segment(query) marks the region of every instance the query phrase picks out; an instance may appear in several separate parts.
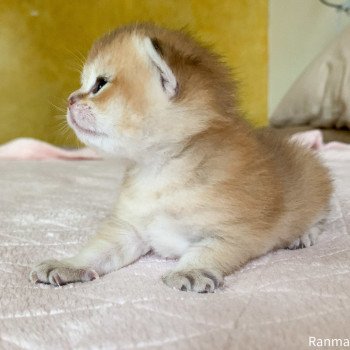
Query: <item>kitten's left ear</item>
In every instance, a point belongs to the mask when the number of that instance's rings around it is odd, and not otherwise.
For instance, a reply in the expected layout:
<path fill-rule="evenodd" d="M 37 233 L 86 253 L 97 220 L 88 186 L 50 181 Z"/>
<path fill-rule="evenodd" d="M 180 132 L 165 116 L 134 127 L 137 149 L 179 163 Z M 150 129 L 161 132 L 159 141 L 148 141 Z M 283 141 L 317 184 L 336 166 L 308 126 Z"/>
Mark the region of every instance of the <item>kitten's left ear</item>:
<path fill-rule="evenodd" d="M 164 91 L 168 96 L 170 98 L 174 97 L 178 91 L 178 83 L 176 78 L 174 74 L 171 69 L 162 56 L 162 50 L 159 41 L 156 39 L 151 39 L 147 37 L 143 39 L 143 45 L 146 52 L 148 56 L 151 60 L 154 65 L 157 69 L 160 76 L 160 82 Z"/>

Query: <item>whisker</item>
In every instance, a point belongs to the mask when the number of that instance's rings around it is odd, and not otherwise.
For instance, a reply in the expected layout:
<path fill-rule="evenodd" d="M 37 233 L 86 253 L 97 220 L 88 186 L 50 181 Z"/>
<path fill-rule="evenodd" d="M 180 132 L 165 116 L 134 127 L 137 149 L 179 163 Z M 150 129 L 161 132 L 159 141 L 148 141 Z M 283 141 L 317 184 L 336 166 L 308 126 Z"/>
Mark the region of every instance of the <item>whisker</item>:
<path fill-rule="evenodd" d="M 81 53 L 79 52 L 78 52 L 80 56 L 80 57 L 75 53 L 69 49 L 67 48 L 64 49 L 73 56 L 77 61 L 76 63 L 80 64 L 79 65 L 81 71 L 85 63 L 85 59 Z"/>
<path fill-rule="evenodd" d="M 68 66 L 67 70 L 68 68 L 68 70 L 79 74 L 80 76 L 82 72 L 82 68 L 78 67 L 72 67 Z"/>
<path fill-rule="evenodd" d="M 80 51 L 77 49 L 75 49 L 75 53 L 79 56 L 77 57 L 80 57 L 83 62 L 84 63 L 85 63 L 86 57 L 86 55 L 85 55 Z"/>
<path fill-rule="evenodd" d="M 68 125 L 61 125 L 56 131 L 56 139 L 60 138 L 61 139 L 60 142 L 63 146 L 74 145 L 76 142 L 76 138 L 74 134 L 71 130 Z M 63 144 L 62 142 L 63 139 Z"/>
<path fill-rule="evenodd" d="M 49 100 L 49 104 L 57 110 L 61 112 L 66 112 L 67 110 L 67 109 L 56 105 L 50 101 Z"/>
<path fill-rule="evenodd" d="M 66 119 L 67 114 L 59 114 L 55 115 L 52 115 L 52 117 L 59 119 Z"/>
<path fill-rule="evenodd" d="M 62 125 L 57 127 L 57 132 L 62 136 L 64 136 L 71 135 L 71 131 L 69 127 L 67 126 Z"/>

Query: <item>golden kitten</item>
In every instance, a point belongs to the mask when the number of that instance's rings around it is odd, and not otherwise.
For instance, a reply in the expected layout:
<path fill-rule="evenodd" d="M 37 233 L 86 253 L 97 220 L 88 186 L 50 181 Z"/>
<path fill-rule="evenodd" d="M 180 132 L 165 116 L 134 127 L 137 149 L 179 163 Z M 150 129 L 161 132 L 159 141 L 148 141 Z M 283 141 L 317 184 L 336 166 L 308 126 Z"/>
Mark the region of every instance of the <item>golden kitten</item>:
<path fill-rule="evenodd" d="M 223 278 L 250 260 L 277 248 L 305 246 L 313 244 L 318 232 L 316 224 L 325 216 L 332 191 L 331 183 L 327 170 L 311 152 L 287 140 L 281 140 L 271 133 L 256 133 L 239 115 L 236 108 L 234 89 L 228 69 L 216 56 L 182 32 L 163 29 L 149 24 L 125 26 L 106 35 L 95 43 L 90 52 L 82 73 L 82 87 L 69 97 L 68 122 L 82 142 L 106 152 L 129 160 L 119 199 L 112 215 L 99 232 L 77 256 L 60 261 L 54 260 L 46 261 L 36 266 L 31 273 L 31 280 L 58 285 L 79 281 L 89 281 L 131 263 L 151 250 L 165 257 L 179 257 L 177 268 L 163 276 L 164 283 L 176 289 L 200 292 L 211 292 L 223 283 Z"/>

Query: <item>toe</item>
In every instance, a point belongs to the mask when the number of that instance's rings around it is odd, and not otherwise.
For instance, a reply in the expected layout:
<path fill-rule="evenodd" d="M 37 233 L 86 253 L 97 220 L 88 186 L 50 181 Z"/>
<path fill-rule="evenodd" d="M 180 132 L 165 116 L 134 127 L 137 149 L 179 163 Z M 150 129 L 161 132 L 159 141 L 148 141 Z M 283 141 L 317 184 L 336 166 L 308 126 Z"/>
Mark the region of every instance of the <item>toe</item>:
<path fill-rule="evenodd" d="M 31 282 L 35 283 L 39 282 L 39 279 L 36 271 L 34 270 L 33 269 L 30 273 L 29 278 Z"/>
<path fill-rule="evenodd" d="M 94 270 L 90 269 L 92 270 L 87 270 L 85 273 L 86 282 L 87 281 L 92 281 L 98 279 L 99 279 L 99 277 L 98 273 Z"/>
<path fill-rule="evenodd" d="M 300 248 L 301 243 L 300 239 L 298 239 L 296 240 L 288 246 L 289 247 L 287 248 L 292 250 Z"/>
<path fill-rule="evenodd" d="M 35 283 L 41 282 L 42 283 L 50 283 L 49 279 L 49 275 L 51 271 L 52 270 L 56 267 L 59 262 L 56 260 L 47 260 L 38 264 L 34 267 L 30 273 L 29 277 L 32 282 Z"/>
<path fill-rule="evenodd" d="M 176 289 L 183 291 L 188 291 L 192 290 L 192 285 L 193 281 L 192 277 L 188 278 L 180 273 L 176 272 L 171 272 L 169 273 L 168 273 L 162 277 L 163 282 L 170 287 Z"/>
<path fill-rule="evenodd" d="M 303 248 L 310 247 L 312 245 L 310 239 L 309 235 L 305 235 L 301 238 L 302 246 Z"/>
<path fill-rule="evenodd" d="M 314 245 L 316 243 L 321 232 L 320 228 L 319 227 L 315 227 L 311 229 L 310 230 L 309 237 L 310 241 L 310 245 Z"/>
<path fill-rule="evenodd" d="M 61 278 L 57 270 L 54 270 L 51 274 L 50 272 L 49 278 L 49 282 L 53 285 L 60 286 L 64 284 L 64 283 Z"/>

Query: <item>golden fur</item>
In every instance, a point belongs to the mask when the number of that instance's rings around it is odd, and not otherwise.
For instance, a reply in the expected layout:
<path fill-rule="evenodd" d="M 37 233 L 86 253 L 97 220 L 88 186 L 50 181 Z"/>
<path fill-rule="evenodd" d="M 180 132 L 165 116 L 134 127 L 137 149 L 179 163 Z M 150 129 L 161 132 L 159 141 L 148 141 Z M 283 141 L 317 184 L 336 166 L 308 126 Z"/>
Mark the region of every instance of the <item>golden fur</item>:
<path fill-rule="evenodd" d="M 313 153 L 286 139 L 280 139 L 272 132 L 256 133 L 240 116 L 236 107 L 234 85 L 229 71 L 217 56 L 182 32 L 166 30 L 149 24 L 127 26 L 109 33 L 95 43 L 87 59 L 82 78 L 82 88 L 71 96 L 68 120 L 81 140 L 92 146 L 130 160 L 120 195 L 112 217 L 102 228 L 99 234 L 75 257 L 60 262 L 50 261 L 33 268 L 31 279 L 55 284 L 89 280 L 130 263 L 152 249 L 164 256 L 180 256 L 178 267 L 162 277 L 166 284 L 177 289 L 201 292 L 212 291 L 223 283 L 223 276 L 231 273 L 244 263 L 273 249 L 288 247 L 301 237 L 314 237 L 315 226 L 326 214 L 332 190 L 328 172 Z M 106 83 L 96 94 L 90 88 L 100 75 L 106 77 Z"/>

